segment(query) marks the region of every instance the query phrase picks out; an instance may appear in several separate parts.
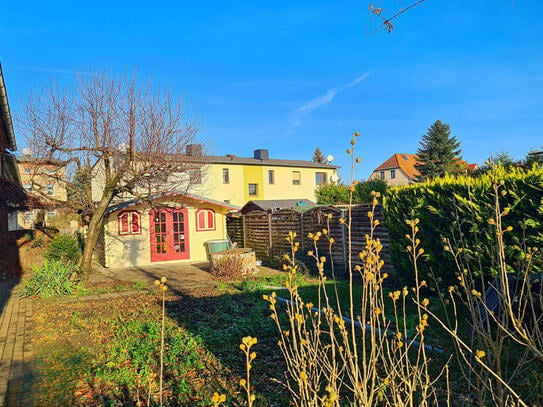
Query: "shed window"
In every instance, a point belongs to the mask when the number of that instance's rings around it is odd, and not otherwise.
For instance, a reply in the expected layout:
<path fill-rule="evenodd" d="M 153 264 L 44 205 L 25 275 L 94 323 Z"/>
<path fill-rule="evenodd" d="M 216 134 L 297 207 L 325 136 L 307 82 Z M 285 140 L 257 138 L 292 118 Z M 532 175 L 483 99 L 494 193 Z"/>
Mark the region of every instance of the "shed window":
<path fill-rule="evenodd" d="M 216 229 L 215 224 L 215 212 L 210 209 L 200 209 L 196 211 L 196 217 L 197 231 L 203 231 L 214 230 Z"/>
<path fill-rule="evenodd" d="M 118 231 L 119 235 L 134 235 L 141 234 L 141 215 L 136 211 L 126 211 L 118 215 Z"/>

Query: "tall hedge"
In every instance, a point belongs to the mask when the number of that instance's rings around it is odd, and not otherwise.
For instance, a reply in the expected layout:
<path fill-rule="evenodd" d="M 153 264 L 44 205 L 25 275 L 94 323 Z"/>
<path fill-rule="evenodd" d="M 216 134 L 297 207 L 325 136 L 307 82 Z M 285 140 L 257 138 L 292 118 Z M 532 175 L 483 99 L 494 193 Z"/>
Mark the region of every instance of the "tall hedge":
<path fill-rule="evenodd" d="M 383 208 L 386 226 L 388 227 L 391 245 L 390 252 L 392 261 L 400 278 L 411 279 L 413 267 L 406 248 L 409 244 L 405 234 L 410 233 L 410 227 L 405 223 L 405 219 L 420 219 L 418 236 L 425 251 L 420 265 L 423 273 L 432 272 L 446 284 L 454 282 L 458 268 L 451 254 L 444 249 L 444 239 L 450 239 L 455 247 L 463 249 L 463 257 L 469 260 L 469 269 L 473 272 L 480 272 L 489 277 L 496 274 L 495 251 L 495 228 L 488 219 L 494 218 L 495 196 L 493 185 L 499 185 L 499 200 L 502 211 L 509 206 L 510 211 L 503 219 L 503 228 L 510 226 L 514 229 L 505 235 L 507 261 L 511 271 L 515 271 L 515 265 L 525 256 L 524 243 L 529 247 L 543 248 L 543 169 L 502 168 L 498 167 L 494 171 L 476 178 L 467 176 L 448 176 L 431 181 L 400 187 L 390 188 L 384 197 Z M 541 254 L 535 261 L 535 271 L 541 271 Z"/>

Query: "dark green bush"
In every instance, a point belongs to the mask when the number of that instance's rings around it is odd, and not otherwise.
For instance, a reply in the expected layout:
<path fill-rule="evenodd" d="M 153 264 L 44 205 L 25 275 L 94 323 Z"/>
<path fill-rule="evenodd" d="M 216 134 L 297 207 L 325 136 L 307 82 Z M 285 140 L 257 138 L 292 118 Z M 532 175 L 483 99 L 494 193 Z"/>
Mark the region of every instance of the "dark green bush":
<path fill-rule="evenodd" d="M 494 218 L 495 196 L 493 184 L 497 183 L 500 189 L 499 196 L 501 209 L 510 208 L 510 213 L 503 217 L 503 228 L 512 227 L 512 231 L 504 235 L 507 261 L 513 272 L 517 263 L 524 259 L 526 247 L 541 247 L 543 243 L 543 169 L 502 168 L 498 167 L 492 172 L 476 178 L 465 176 L 449 176 L 431 181 L 389 189 L 383 203 L 385 223 L 389 231 L 391 245 L 390 249 L 391 259 L 400 277 L 408 279 L 412 276 L 412 265 L 406 249 L 409 243 L 405 236 L 410 233 L 410 227 L 405 223 L 405 219 L 420 219 L 418 236 L 425 253 L 420 263 L 423 273 L 430 271 L 445 284 L 455 283 L 458 269 L 451 254 L 444 249 L 444 239 L 450 239 L 455 248 L 462 248 L 464 256 L 472 266 L 469 270 L 490 277 L 496 274 L 495 227 L 488 222 Z M 541 272 L 541 257 L 534 259 L 534 269 Z"/>
<path fill-rule="evenodd" d="M 348 204 L 350 199 L 350 193 L 348 185 L 338 184 L 330 184 L 319 186 L 316 191 L 317 203 L 323 205 L 331 205 Z M 371 203 L 373 198 L 371 195 L 371 191 L 379 192 L 383 195 L 387 189 L 387 183 L 382 180 L 370 180 L 357 183 L 353 192 L 352 200 L 352 204 Z"/>
<path fill-rule="evenodd" d="M 73 264 L 77 264 L 81 256 L 81 252 L 79 242 L 75 235 L 67 234 L 59 234 L 48 245 L 45 256 L 46 259 L 51 260 L 67 261 Z"/>
<path fill-rule="evenodd" d="M 340 184 L 328 184 L 326 185 L 322 185 L 317 188 L 315 192 L 317 199 L 317 203 L 322 205 L 349 204 L 349 190 L 348 186 Z"/>
<path fill-rule="evenodd" d="M 26 297 L 33 296 L 38 296 L 41 298 L 47 298 L 60 297 L 72 294 L 78 285 L 77 281 L 72 280 L 72 275 L 77 271 L 76 267 L 72 264 L 58 260 L 49 260 L 48 258 L 43 266 L 39 267 L 34 266 L 32 276 L 24 281 L 22 295 Z"/>
<path fill-rule="evenodd" d="M 359 182 L 356 186 L 354 191 L 353 196 L 354 203 L 370 203 L 373 201 L 373 197 L 371 194 L 372 191 L 378 192 L 384 195 L 387 190 L 388 185 L 387 185 L 386 181 L 377 179 L 375 180 L 371 180 Z"/>

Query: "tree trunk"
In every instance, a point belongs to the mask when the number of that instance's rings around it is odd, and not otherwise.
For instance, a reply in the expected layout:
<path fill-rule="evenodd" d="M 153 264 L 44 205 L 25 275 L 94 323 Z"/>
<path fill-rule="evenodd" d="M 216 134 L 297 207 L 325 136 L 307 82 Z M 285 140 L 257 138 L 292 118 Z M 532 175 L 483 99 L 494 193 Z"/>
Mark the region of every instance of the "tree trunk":
<path fill-rule="evenodd" d="M 114 187 L 118 181 L 114 180 L 104 187 L 104 192 L 101 199 L 96 207 L 88 227 L 87 234 L 85 241 L 84 248 L 80 265 L 81 269 L 88 275 L 91 271 L 92 265 L 92 259 L 97 242 L 103 225 L 104 217 L 107 208 L 111 202 L 114 194 Z"/>

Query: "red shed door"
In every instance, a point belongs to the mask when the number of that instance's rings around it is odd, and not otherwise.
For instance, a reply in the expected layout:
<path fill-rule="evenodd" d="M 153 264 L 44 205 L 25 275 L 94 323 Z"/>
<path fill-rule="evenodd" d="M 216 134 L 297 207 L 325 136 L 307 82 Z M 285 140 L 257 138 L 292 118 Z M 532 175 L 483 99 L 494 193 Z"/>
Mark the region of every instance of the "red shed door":
<path fill-rule="evenodd" d="M 163 209 L 159 210 L 151 211 L 150 216 L 151 242 L 151 261 L 160 261 L 188 259 L 189 257 L 188 218 L 186 209 Z"/>

